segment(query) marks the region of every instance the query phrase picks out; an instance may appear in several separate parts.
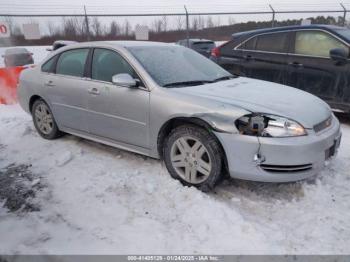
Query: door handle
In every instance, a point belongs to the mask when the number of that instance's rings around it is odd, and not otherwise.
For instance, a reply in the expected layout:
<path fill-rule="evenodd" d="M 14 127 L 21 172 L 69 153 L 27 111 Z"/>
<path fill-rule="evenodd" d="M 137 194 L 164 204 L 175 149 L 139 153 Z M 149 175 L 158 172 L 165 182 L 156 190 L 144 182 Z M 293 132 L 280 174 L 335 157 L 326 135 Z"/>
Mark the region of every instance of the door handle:
<path fill-rule="evenodd" d="M 100 93 L 98 89 L 94 87 L 94 88 L 89 89 L 88 92 L 91 94 L 95 95 L 99 95 Z"/>
<path fill-rule="evenodd" d="M 245 56 L 244 57 L 244 58 L 246 61 L 253 60 L 253 57 L 251 55 L 247 55 Z"/>
<path fill-rule="evenodd" d="M 50 81 L 45 82 L 45 86 L 51 87 L 55 86 L 55 85 L 52 80 L 48 80 Z"/>
<path fill-rule="evenodd" d="M 291 62 L 287 64 L 290 66 L 291 66 L 299 68 L 303 67 L 304 65 L 300 63 L 296 62 Z"/>

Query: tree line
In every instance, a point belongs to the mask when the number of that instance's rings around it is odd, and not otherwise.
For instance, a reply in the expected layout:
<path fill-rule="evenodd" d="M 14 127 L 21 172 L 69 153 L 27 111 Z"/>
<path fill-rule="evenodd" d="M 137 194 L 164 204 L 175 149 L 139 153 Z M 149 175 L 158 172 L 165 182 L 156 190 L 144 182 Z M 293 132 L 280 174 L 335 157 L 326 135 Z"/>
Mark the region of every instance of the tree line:
<path fill-rule="evenodd" d="M 130 40 L 135 38 L 132 25 L 128 19 L 121 21 L 112 20 L 108 23 L 97 17 L 88 18 L 88 28 L 85 17 L 70 17 L 61 19 L 63 20 L 59 23 L 51 21 L 46 22 L 47 33 L 41 39 L 35 40 L 25 40 L 18 24 L 14 23 L 13 19 L 7 18 L 7 22 L 9 25 L 12 36 L 10 40 L 0 39 L 0 46 L 19 45 L 50 45 L 56 40 L 64 40 L 87 41 L 89 34 L 89 39 L 93 41 L 98 40 Z M 223 25 L 219 16 L 214 17 L 210 16 L 190 16 L 189 27 L 189 33 L 191 38 L 204 38 L 218 40 L 228 40 L 233 33 L 250 30 L 271 27 L 272 21 L 252 21 L 239 23 L 235 23 L 233 17 L 229 17 L 227 22 Z M 170 25 L 168 16 L 164 16 L 154 19 L 151 23 L 149 36 L 152 41 L 174 42 L 186 38 L 186 21 L 184 16 L 179 16 L 174 19 Z M 343 17 L 323 16 L 318 16 L 309 18 L 312 24 L 318 24 L 343 25 Z M 297 25 L 301 23 L 301 19 L 276 21 L 274 26 L 280 26 Z"/>

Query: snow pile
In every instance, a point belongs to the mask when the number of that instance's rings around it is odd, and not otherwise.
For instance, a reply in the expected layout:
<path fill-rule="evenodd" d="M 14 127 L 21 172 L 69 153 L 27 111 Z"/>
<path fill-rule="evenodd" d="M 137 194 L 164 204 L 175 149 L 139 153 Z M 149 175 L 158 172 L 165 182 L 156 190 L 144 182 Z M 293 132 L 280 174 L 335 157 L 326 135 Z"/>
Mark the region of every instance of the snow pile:
<path fill-rule="evenodd" d="M 10 212 L 4 207 L 0 208 L 0 253 L 5 254 L 132 254 L 204 253 L 219 254 L 282 254 L 286 253 L 301 254 L 348 254 L 350 250 L 350 153 L 350 125 L 343 124 L 343 142 L 338 157 L 315 180 L 278 185 L 228 180 L 221 184 L 215 193 L 205 194 L 193 188 L 184 187 L 177 181 L 173 180 L 159 161 L 68 135 L 55 141 L 44 140 L 35 132 L 30 116 L 24 113 L 18 105 L 0 107 L 0 170 L 11 164 L 32 164 L 31 171 L 38 176 L 33 178 L 34 184 L 40 177 L 40 184 L 44 185 L 46 189 L 36 192 L 36 201 L 40 207 L 40 211 L 24 213 Z"/>

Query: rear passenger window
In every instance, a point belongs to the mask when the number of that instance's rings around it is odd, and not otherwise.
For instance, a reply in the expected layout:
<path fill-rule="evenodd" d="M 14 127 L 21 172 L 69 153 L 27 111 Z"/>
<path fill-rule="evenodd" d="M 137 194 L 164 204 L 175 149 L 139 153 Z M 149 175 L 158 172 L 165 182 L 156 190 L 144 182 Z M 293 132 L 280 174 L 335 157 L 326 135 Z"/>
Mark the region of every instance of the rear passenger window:
<path fill-rule="evenodd" d="M 250 50 L 255 50 L 256 42 L 257 38 L 255 37 L 249 40 L 245 43 L 245 49 Z"/>
<path fill-rule="evenodd" d="M 225 56 L 226 55 L 230 56 L 228 55 L 232 54 L 232 52 L 237 44 L 237 43 L 231 40 L 231 41 L 228 42 L 218 47 L 220 49 L 220 53 Z"/>
<path fill-rule="evenodd" d="M 137 78 L 136 74 L 133 69 L 124 58 L 123 58 L 117 53 L 113 51 L 106 49 L 95 49 L 93 56 L 92 67 L 92 79 L 104 81 L 111 82 L 114 75 L 124 73 L 130 74 L 132 77 Z"/>
<path fill-rule="evenodd" d="M 288 33 L 275 33 L 271 34 L 267 34 L 261 35 L 257 37 L 256 50 L 261 51 L 284 53 L 288 52 L 287 51 L 287 39 Z"/>
<path fill-rule="evenodd" d="M 43 73 L 44 72 L 50 73 L 54 72 L 54 65 L 57 58 L 57 56 L 55 56 L 49 60 L 45 63 L 43 64 L 41 69 Z"/>
<path fill-rule="evenodd" d="M 73 50 L 67 51 L 61 54 L 57 62 L 56 71 L 57 74 L 67 75 L 79 77 L 83 77 L 86 60 L 88 55 L 89 49 L 77 49 Z"/>
<path fill-rule="evenodd" d="M 250 39 L 244 43 L 239 47 L 239 49 L 248 50 L 255 50 L 256 43 L 257 37 L 254 37 Z"/>

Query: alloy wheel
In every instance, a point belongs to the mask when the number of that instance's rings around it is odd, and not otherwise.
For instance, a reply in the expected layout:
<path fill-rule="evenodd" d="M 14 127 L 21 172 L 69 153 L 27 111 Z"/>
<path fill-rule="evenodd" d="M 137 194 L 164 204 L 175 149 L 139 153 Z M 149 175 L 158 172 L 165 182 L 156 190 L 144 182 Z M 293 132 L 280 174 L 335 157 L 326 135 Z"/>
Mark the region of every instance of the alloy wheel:
<path fill-rule="evenodd" d="M 47 135 L 51 133 L 53 129 L 53 126 L 54 124 L 52 115 L 47 105 L 43 103 L 40 103 L 35 109 L 34 115 L 35 119 L 36 122 L 39 129 L 43 134 Z"/>
<path fill-rule="evenodd" d="M 191 137 L 187 136 L 185 137 L 181 137 L 174 142 L 171 148 L 170 158 L 172 165 L 179 176 L 187 182 L 193 184 L 197 184 L 201 183 L 206 180 L 209 176 L 211 172 L 212 166 L 211 160 L 208 152 L 205 146 L 198 139 Z"/>

